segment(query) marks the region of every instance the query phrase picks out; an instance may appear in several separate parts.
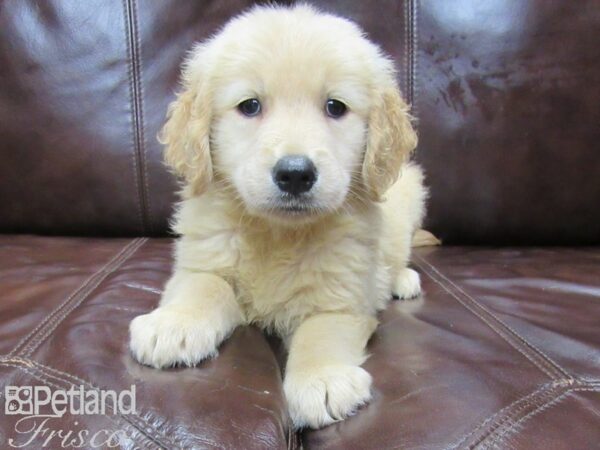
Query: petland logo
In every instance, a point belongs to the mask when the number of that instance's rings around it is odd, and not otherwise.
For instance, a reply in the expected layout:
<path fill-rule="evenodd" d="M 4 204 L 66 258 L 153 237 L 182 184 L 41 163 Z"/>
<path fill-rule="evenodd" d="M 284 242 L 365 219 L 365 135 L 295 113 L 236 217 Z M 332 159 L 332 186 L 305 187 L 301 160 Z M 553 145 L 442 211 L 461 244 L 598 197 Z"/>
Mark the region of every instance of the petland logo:
<path fill-rule="evenodd" d="M 76 416 L 95 415 L 124 415 L 136 413 L 136 388 L 133 384 L 129 390 L 124 390 L 118 393 L 113 390 L 87 389 L 82 385 L 72 387 L 68 390 L 52 390 L 46 386 L 5 386 L 5 416 L 22 416 L 15 421 L 14 430 L 17 436 L 8 439 L 8 444 L 15 448 L 77 448 L 112 448 L 124 446 L 131 441 L 123 430 L 97 429 L 93 432 L 81 427 L 77 420 L 64 422 L 54 420 L 69 414 Z M 63 429 L 64 423 L 70 423 L 73 428 Z"/>
<path fill-rule="evenodd" d="M 135 414 L 135 385 L 132 385 L 130 390 L 125 390 L 118 393 L 112 390 L 87 390 L 82 386 L 72 386 L 70 390 L 52 390 L 46 386 L 5 386 L 5 415 L 38 415 L 43 414 L 50 417 L 61 417 L 67 412 L 72 415 L 115 414 Z"/>

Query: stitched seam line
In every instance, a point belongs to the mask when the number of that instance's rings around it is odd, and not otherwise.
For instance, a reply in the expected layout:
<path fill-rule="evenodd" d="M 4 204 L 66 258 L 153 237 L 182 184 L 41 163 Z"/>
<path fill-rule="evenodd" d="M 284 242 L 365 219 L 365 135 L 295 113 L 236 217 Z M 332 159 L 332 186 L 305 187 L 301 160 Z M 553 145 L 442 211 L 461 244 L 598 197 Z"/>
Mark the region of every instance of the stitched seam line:
<path fill-rule="evenodd" d="M 450 448 L 455 449 L 460 447 L 477 433 L 485 428 L 487 424 L 493 423 L 494 426 L 498 422 L 497 419 L 503 415 L 507 415 L 519 408 L 522 404 L 530 402 L 532 398 L 536 397 L 552 388 L 551 382 L 543 385 L 533 392 L 516 400 L 512 403 L 498 411 L 484 420 L 470 432 L 464 435 L 457 443 L 452 445 Z"/>
<path fill-rule="evenodd" d="M 431 264 L 421 257 L 420 258 L 423 262 L 428 265 L 452 286 L 453 286 L 466 297 L 470 299 L 473 303 L 492 317 L 497 322 L 511 333 L 526 346 L 536 353 L 551 366 L 560 373 L 559 378 L 565 377 L 570 379 L 574 377 L 565 369 L 536 346 L 530 342 L 509 325 L 503 321 L 493 313 L 449 279 L 440 272 Z"/>
<path fill-rule="evenodd" d="M 410 100 L 413 117 L 418 117 L 418 112 L 416 108 L 416 87 L 418 72 L 417 62 L 418 48 L 418 0 L 411 0 L 411 8 L 412 12 L 411 17 L 411 60 L 410 60 L 412 76 L 411 77 L 411 96 Z"/>
<path fill-rule="evenodd" d="M 98 273 L 98 276 L 92 284 L 88 285 L 86 289 L 81 291 L 79 295 L 74 297 L 72 303 L 65 307 L 63 312 L 57 315 L 48 322 L 46 331 L 33 338 L 20 353 L 20 356 L 26 357 L 31 355 L 65 319 L 69 314 L 86 300 L 89 296 L 109 275 L 113 273 L 142 246 L 147 240 L 146 238 L 134 240 L 128 248 L 118 256 L 114 260 L 106 269 Z"/>
<path fill-rule="evenodd" d="M 507 406 L 503 408 L 484 420 L 470 432 L 464 435 L 457 443 L 450 446 L 449 449 L 466 448 L 472 449 L 483 442 L 491 436 L 496 434 L 508 424 L 513 423 L 516 418 L 522 413 L 533 407 L 537 407 L 545 403 L 570 390 L 600 390 L 600 386 L 594 383 L 590 384 L 575 380 L 570 379 L 566 379 L 544 384 L 534 391 L 529 394 L 519 398 Z M 470 441 L 470 444 L 464 445 Z"/>
<path fill-rule="evenodd" d="M 142 45 L 139 31 L 138 6 L 137 0 L 132 0 L 132 8 L 134 23 L 134 28 L 136 40 L 137 70 L 138 89 L 139 115 L 139 140 L 141 151 L 140 153 L 142 162 L 144 195 L 145 216 L 148 232 L 152 233 L 153 229 L 153 225 L 151 219 L 151 197 L 149 193 L 149 181 L 148 160 L 146 150 L 145 125 L 144 114 L 144 90 L 142 78 L 143 69 L 142 50 L 141 52 Z"/>
<path fill-rule="evenodd" d="M 550 407 L 558 403 L 570 393 L 567 391 L 554 398 L 549 399 L 527 414 L 518 420 L 511 423 L 508 429 L 497 434 L 489 440 L 489 437 L 477 447 L 481 449 L 492 448 L 496 446 L 496 443 L 500 444 L 501 440 L 508 438 L 510 434 L 515 432 L 518 426 L 529 418 Z"/>
<path fill-rule="evenodd" d="M 409 36 L 410 32 L 409 19 L 409 6 L 410 0 L 405 0 L 403 4 L 404 22 L 404 53 L 403 57 L 404 63 L 404 92 L 407 97 L 407 101 L 410 102 L 409 81 L 410 74 L 409 63 Z"/>
<path fill-rule="evenodd" d="M 0 360 L 0 366 L 11 367 L 15 368 L 24 372 L 48 386 L 54 387 L 56 389 L 63 389 L 64 387 L 49 380 L 47 377 L 54 379 L 72 386 L 72 384 L 62 379 L 37 368 L 33 367 L 33 364 L 27 364 L 24 360 L 20 363 L 11 363 L 10 360 Z M 139 432 L 142 437 L 155 445 L 159 445 L 160 448 L 165 450 L 173 447 L 162 443 L 154 437 L 147 434 L 145 430 L 139 428 L 134 424 L 129 421 L 122 415 L 116 414 L 118 415 L 104 415 L 108 420 L 114 424 L 116 428 L 119 428 L 124 422 Z M 115 411 L 111 405 L 107 405 L 110 410 Z M 36 369 L 39 373 L 35 373 Z M 27 361 L 30 363 L 33 361 Z"/>
<path fill-rule="evenodd" d="M 541 405 L 547 404 L 564 395 L 562 391 L 558 396 L 552 395 L 555 392 L 547 392 L 542 397 L 536 398 L 533 401 L 527 402 L 517 409 L 511 412 L 511 415 L 507 415 L 497 426 L 490 429 L 489 433 L 484 434 L 480 439 L 479 443 L 473 444 L 468 448 L 473 450 L 479 447 L 485 447 L 489 444 L 485 444 L 490 438 L 492 436 L 497 435 L 498 431 L 507 426 L 511 426 L 520 415 L 532 408 L 537 409 Z M 496 440 L 496 437 L 491 439 L 490 443 Z"/>
<path fill-rule="evenodd" d="M 413 100 L 413 75 L 414 77 L 412 61 L 413 53 L 413 27 L 412 23 L 413 19 L 413 0 L 407 0 L 408 16 L 408 21 L 407 25 L 408 29 L 408 68 L 407 66 L 408 74 L 408 90 L 407 94 L 409 102 L 412 104 Z"/>
<path fill-rule="evenodd" d="M 98 271 L 92 274 L 76 289 L 55 309 L 47 316 L 32 330 L 24 337 L 16 345 L 7 355 L 8 356 L 14 355 L 23 344 L 53 317 L 61 309 L 82 289 L 91 282 L 93 278 L 94 278 L 114 261 L 133 241 L 131 241 L 125 246 Z"/>
<path fill-rule="evenodd" d="M 415 14 L 416 8 L 414 0 L 405 0 L 405 61 L 406 83 L 406 95 L 408 103 L 412 105 L 414 101 L 414 88 L 415 66 L 415 29 L 416 31 Z"/>
<path fill-rule="evenodd" d="M 25 345 L 29 339 L 39 331 L 61 311 L 70 301 L 90 284 L 105 271 L 129 248 L 133 245 L 136 240 L 132 240 L 122 248 L 100 269 L 91 275 L 78 287 L 57 307 L 48 315 L 32 330 L 18 342 L 16 346 L 6 355 L 11 356 L 19 353 L 19 349 Z"/>
<path fill-rule="evenodd" d="M 142 234 L 146 234 L 151 229 L 148 217 L 148 195 L 147 168 L 145 151 L 143 109 L 141 83 L 141 70 L 140 43 L 138 33 L 137 8 L 135 0 L 123 0 L 125 15 L 127 39 L 128 72 L 130 88 L 130 99 L 131 109 L 134 170 L 136 179 L 138 208 Z"/>
<path fill-rule="evenodd" d="M 93 282 L 89 284 L 72 297 L 72 301 L 67 303 L 63 309 L 46 322 L 45 327 L 45 332 L 41 327 L 39 333 L 31 338 L 29 342 L 16 355 L 24 357 L 30 356 L 64 320 L 70 313 L 85 301 L 88 297 L 98 286 L 103 281 L 112 273 L 115 271 L 145 243 L 147 239 L 137 239 L 133 241 L 122 251 L 104 268 L 94 276 Z"/>
<path fill-rule="evenodd" d="M 483 440 L 476 448 L 485 449 L 496 447 L 512 435 L 517 432 L 518 428 L 522 426 L 527 420 L 559 403 L 560 401 L 576 392 L 584 391 L 589 392 L 600 392 L 600 387 L 595 387 L 582 386 L 580 387 L 570 387 L 568 388 L 558 396 L 548 399 L 531 411 L 516 420 L 512 420 L 507 423 L 505 427 L 497 429 Z"/>
<path fill-rule="evenodd" d="M 512 328 L 446 277 L 432 265 L 420 256 L 415 255 L 413 256 L 424 264 L 415 263 L 423 270 L 447 292 L 466 308 L 478 317 L 498 334 L 508 343 L 549 376 L 554 379 L 566 378 L 570 379 L 574 378 L 568 372 L 550 358 L 543 352 L 520 335 Z M 460 296 L 450 290 L 446 285 L 444 281 L 460 294 Z M 425 268 L 425 265 L 429 267 L 431 271 Z M 433 274 L 435 273 L 440 277 L 438 278 Z M 499 326 L 494 326 L 492 322 Z"/>
<path fill-rule="evenodd" d="M 466 301 L 462 299 L 457 295 L 445 286 L 441 280 L 436 278 L 434 274 L 424 267 L 420 265 L 413 259 L 413 263 L 429 276 L 431 279 L 439 285 L 465 308 L 481 320 L 514 349 L 524 356 L 528 360 L 550 378 L 553 379 L 559 378 L 551 372 L 547 370 L 543 364 L 541 364 L 526 353 L 517 343 L 510 339 L 509 335 L 496 327 L 495 327 L 493 323 L 480 313 Z"/>
<path fill-rule="evenodd" d="M 541 391 L 536 395 L 527 396 L 523 401 L 517 403 L 506 411 L 504 415 L 497 416 L 490 426 L 478 437 L 471 443 L 468 448 L 472 449 L 474 448 L 508 423 L 512 423 L 516 417 L 533 407 L 536 407 L 547 402 L 556 397 L 557 394 L 563 390 L 556 386 L 550 386 L 546 391 Z"/>

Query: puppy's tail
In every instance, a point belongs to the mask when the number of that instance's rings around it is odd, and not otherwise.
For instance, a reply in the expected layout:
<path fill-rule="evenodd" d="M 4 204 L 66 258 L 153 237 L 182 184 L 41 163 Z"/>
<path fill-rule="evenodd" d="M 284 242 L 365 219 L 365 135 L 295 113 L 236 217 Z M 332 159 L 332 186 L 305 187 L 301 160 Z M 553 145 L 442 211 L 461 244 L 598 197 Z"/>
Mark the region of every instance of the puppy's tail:
<path fill-rule="evenodd" d="M 430 232 L 426 230 L 422 229 L 417 229 L 413 235 L 412 242 L 412 247 L 437 246 L 442 244 L 441 240 L 440 240 L 434 235 Z"/>

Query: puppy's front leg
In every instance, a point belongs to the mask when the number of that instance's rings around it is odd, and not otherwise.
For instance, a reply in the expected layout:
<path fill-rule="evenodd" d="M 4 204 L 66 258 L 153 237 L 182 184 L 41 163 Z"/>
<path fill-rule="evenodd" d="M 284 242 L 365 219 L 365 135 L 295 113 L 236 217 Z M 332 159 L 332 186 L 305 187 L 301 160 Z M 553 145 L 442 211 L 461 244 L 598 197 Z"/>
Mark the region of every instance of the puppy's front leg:
<path fill-rule="evenodd" d="M 376 326 L 376 318 L 365 315 L 325 313 L 313 316 L 304 321 L 297 329 L 291 339 L 284 383 L 284 388 L 291 416 L 295 427 L 299 428 L 307 426 L 317 428 L 331 423 L 352 414 L 356 408 L 370 399 L 371 376 L 360 366 L 366 358 L 364 350 L 367 342 Z"/>
<path fill-rule="evenodd" d="M 233 290 L 227 282 L 218 276 L 207 273 L 198 273 L 180 270 L 176 272 L 166 285 L 159 307 L 150 313 L 136 317 L 130 324 L 130 347 L 134 356 L 139 362 L 158 368 L 162 368 L 178 364 L 192 366 L 200 361 L 217 353 L 217 347 L 227 335 L 233 331 L 242 321 L 242 314 L 235 298 Z"/>

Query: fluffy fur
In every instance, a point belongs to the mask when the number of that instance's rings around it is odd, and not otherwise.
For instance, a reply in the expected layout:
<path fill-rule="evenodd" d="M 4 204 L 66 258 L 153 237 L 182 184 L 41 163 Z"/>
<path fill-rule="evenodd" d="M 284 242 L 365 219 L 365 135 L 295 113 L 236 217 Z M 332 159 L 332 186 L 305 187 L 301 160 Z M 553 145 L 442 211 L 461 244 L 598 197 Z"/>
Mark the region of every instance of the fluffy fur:
<path fill-rule="evenodd" d="M 376 315 L 393 293 L 407 299 L 420 293 L 419 275 L 407 267 L 412 237 L 422 221 L 426 194 L 420 169 L 407 160 L 417 141 L 406 106 L 398 88 L 392 62 L 349 20 L 318 12 L 307 6 L 288 7 L 258 7 L 230 21 L 215 37 L 193 48 L 183 68 L 183 89 L 169 109 L 168 120 L 161 134 L 166 161 L 183 180 L 182 200 L 174 217 L 174 230 L 181 235 L 176 245 L 174 273 L 167 285 L 158 309 L 132 320 L 130 348 L 137 361 L 159 368 L 180 364 L 191 365 L 217 354 L 217 346 L 239 325 L 253 323 L 281 335 L 289 349 L 284 388 L 295 427 L 319 427 L 344 418 L 370 399 L 371 376 L 360 366 L 366 358 L 365 346 L 376 325 Z M 299 211 L 286 209 L 270 173 L 278 159 L 288 154 L 305 155 L 317 166 L 318 180 L 306 197 L 307 207 Z M 259 98 L 263 109 L 256 117 L 245 117 L 236 106 L 248 98 Z M 335 119 L 325 114 L 325 102 L 331 98 L 342 101 L 349 109 L 343 117 Z M 425 235 L 419 241 L 434 239 Z"/>

